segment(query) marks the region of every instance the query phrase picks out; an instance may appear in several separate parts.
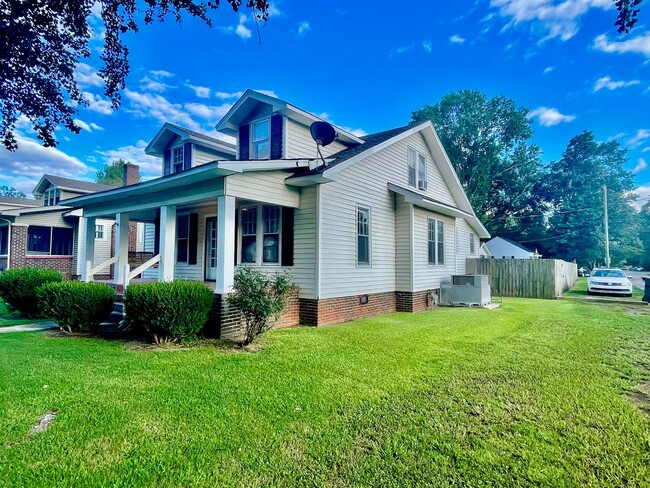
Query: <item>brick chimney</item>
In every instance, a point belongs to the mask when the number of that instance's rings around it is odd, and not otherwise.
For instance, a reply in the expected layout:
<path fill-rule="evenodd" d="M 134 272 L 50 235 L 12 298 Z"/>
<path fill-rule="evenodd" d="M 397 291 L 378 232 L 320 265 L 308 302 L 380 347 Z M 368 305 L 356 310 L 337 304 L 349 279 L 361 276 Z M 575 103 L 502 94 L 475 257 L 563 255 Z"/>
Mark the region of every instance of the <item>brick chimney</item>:
<path fill-rule="evenodd" d="M 130 162 L 126 162 L 123 167 L 123 186 L 133 185 L 134 184 L 139 183 L 140 179 L 139 170 L 139 166 Z"/>

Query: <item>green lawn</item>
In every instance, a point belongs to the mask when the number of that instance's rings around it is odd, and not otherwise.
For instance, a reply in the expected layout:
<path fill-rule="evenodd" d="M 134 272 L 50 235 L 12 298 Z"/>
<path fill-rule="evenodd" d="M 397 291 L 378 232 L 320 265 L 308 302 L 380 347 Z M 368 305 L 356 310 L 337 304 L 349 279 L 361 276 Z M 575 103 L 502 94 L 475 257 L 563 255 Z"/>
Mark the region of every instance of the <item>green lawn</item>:
<path fill-rule="evenodd" d="M 296 328 L 269 332 L 258 352 L 241 352 L 213 346 L 152 351 L 129 344 L 90 338 L 59 337 L 43 332 L 0 334 L 0 486 L 353 486 L 648 486 L 650 478 L 650 418 L 623 393 L 634 390 L 642 401 L 639 385 L 650 380 L 650 310 L 572 301 L 506 299 L 498 310 L 451 308 L 418 314 L 398 313 L 325 328 Z M 49 430 L 32 436 L 27 433 L 40 415 L 52 409 L 59 411 Z"/>
<path fill-rule="evenodd" d="M 587 297 L 587 278 L 583 277 L 579 277 L 572 289 L 563 293 L 563 296 L 570 297 Z M 627 297 L 621 297 L 602 295 L 593 295 L 596 297 L 607 299 L 613 299 L 622 298 L 628 300 L 636 300 L 641 301 L 644 295 L 644 291 L 642 289 L 635 286 L 633 289 L 633 294 L 631 298 Z"/>
<path fill-rule="evenodd" d="M 8 326 L 25 324 L 30 323 L 46 321 L 49 319 L 28 319 L 22 318 L 19 314 L 10 312 L 4 302 L 0 298 L 0 328 Z"/>

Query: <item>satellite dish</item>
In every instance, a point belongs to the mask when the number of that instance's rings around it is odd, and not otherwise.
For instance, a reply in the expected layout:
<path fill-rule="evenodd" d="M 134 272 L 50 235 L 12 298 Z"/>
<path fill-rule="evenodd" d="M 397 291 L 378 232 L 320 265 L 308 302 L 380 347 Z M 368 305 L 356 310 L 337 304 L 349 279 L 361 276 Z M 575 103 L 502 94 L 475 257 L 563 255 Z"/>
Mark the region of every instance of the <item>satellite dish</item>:
<path fill-rule="evenodd" d="M 337 135 L 335 130 L 332 125 L 326 122 L 318 121 L 311 124 L 310 129 L 311 135 L 314 140 L 318 145 L 322 146 L 326 146 L 332 143 L 335 139 Z"/>

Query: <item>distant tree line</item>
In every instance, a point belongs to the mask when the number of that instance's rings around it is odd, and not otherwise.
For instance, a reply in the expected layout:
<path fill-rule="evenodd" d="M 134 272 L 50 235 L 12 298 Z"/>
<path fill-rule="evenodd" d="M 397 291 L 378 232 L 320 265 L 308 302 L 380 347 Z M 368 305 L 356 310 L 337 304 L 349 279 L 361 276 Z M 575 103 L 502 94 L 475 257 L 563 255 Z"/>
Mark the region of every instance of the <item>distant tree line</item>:
<path fill-rule="evenodd" d="M 438 103 L 412 112 L 412 122 L 431 120 L 478 216 L 493 236 L 506 237 L 538 251 L 546 257 L 554 257 L 588 266 L 605 263 L 604 213 L 603 194 L 606 185 L 608 198 L 610 254 L 613 264 L 650 265 L 650 207 L 647 203 L 640 212 L 633 205 L 635 198 L 633 176 L 623 166 L 627 160 L 627 151 L 619 141 L 596 142 L 593 132 L 586 130 L 571 139 L 559 160 L 548 163 L 542 162 L 540 148 L 531 142 L 533 133 L 528 109 L 505 97 L 490 98 L 478 91 L 464 90 L 445 95 Z"/>

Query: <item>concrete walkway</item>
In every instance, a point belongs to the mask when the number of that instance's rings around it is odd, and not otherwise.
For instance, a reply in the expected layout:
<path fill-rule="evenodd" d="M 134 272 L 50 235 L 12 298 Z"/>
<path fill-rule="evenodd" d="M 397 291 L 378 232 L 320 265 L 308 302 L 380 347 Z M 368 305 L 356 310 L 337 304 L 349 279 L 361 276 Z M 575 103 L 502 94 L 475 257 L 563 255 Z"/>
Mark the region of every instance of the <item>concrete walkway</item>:
<path fill-rule="evenodd" d="M 35 331 L 54 329 L 58 328 L 58 325 L 54 322 L 43 322 L 39 323 L 31 323 L 19 325 L 4 327 L 0 327 L 0 333 L 18 332 Z"/>

